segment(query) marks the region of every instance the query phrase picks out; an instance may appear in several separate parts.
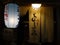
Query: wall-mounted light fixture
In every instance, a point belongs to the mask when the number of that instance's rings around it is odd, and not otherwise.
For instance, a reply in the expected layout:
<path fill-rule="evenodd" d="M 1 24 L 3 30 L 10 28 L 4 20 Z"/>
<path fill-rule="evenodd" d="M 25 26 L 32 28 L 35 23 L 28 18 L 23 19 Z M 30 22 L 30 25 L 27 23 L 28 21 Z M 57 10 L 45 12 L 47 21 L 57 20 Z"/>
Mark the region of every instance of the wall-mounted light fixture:
<path fill-rule="evenodd" d="M 35 10 L 41 7 L 41 4 L 32 4 L 33 9 L 35 9 Z"/>

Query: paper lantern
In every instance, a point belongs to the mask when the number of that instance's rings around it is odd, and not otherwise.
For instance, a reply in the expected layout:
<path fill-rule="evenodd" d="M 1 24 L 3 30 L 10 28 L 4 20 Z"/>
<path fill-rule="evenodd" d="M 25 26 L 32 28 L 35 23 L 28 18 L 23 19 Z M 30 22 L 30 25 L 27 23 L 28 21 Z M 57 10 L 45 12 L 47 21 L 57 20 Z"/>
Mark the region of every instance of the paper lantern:
<path fill-rule="evenodd" d="M 6 4 L 5 7 L 4 14 L 4 18 L 5 26 L 8 28 L 17 28 L 19 21 L 19 6 L 18 5 L 13 3 L 8 3 L 10 4 Z"/>

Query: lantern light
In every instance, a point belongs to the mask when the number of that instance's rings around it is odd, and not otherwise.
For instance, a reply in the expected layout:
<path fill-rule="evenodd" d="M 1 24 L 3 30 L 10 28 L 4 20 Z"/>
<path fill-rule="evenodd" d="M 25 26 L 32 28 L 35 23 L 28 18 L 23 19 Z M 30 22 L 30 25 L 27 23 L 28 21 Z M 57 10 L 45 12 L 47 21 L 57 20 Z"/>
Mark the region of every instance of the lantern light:
<path fill-rule="evenodd" d="M 32 8 L 35 9 L 37 9 L 41 7 L 41 4 L 32 4 Z"/>
<path fill-rule="evenodd" d="M 4 16 L 5 26 L 8 28 L 17 28 L 19 20 L 19 6 L 18 5 L 13 3 L 8 3 L 10 4 L 5 5 Z"/>

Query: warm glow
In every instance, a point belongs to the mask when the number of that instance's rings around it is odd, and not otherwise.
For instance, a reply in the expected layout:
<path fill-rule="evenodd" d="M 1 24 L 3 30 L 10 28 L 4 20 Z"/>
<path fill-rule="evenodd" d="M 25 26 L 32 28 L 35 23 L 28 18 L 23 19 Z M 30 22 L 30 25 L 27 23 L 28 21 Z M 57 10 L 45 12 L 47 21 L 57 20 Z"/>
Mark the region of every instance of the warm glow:
<path fill-rule="evenodd" d="M 9 20 L 11 24 L 14 24 L 15 20 L 14 22 L 14 18 L 10 18 L 10 20 Z"/>
<path fill-rule="evenodd" d="M 41 4 L 32 4 L 32 7 L 35 9 L 37 9 L 41 7 Z"/>

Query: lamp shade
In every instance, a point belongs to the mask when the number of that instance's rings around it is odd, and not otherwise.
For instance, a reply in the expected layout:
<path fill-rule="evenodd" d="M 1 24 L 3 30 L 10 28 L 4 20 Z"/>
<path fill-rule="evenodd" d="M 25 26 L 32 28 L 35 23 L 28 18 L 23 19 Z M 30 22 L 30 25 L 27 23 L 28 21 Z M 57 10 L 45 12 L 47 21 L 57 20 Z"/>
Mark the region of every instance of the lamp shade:
<path fill-rule="evenodd" d="M 19 10 L 19 6 L 18 5 L 13 3 L 8 3 L 10 4 L 6 4 L 5 7 L 4 14 L 4 18 L 5 26 L 8 28 L 17 28 L 19 21 L 19 13 L 20 15 Z"/>

